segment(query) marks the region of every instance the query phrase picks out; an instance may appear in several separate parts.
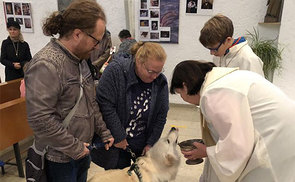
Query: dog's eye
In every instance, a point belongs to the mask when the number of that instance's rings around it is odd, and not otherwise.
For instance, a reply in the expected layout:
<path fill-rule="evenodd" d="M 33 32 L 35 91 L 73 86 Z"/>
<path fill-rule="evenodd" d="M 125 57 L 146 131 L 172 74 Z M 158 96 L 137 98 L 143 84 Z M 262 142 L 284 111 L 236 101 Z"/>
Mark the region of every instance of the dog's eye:
<path fill-rule="evenodd" d="M 168 140 L 167 138 L 167 143 L 170 144 L 169 138 Z"/>

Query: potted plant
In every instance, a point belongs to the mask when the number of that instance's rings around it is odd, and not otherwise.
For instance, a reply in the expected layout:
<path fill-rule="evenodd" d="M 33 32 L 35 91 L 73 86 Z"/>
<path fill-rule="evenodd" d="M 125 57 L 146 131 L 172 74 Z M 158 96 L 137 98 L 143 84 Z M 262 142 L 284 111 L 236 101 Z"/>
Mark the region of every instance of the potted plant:
<path fill-rule="evenodd" d="M 260 38 L 258 30 L 257 31 L 254 27 L 254 33 L 247 31 L 247 33 L 249 40 L 249 44 L 253 51 L 263 62 L 263 69 L 266 80 L 267 79 L 272 82 L 273 80 L 273 76 L 274 72 L 276 69 L 280 70 L 281 66 L 281 61 L 282 59 L 281 54 L 283 50 L 278 48 L 277 44 L 276 39 L 272 40 L 263 40 Z"/>

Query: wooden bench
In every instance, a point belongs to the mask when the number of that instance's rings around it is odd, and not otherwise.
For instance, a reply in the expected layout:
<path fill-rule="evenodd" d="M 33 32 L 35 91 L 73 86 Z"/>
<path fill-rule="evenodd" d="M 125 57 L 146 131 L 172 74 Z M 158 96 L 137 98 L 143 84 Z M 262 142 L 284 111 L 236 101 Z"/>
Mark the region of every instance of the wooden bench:
<path fill-rule="evenodd" d="M 0 83 L 0 104 L 10 101 L 15 99 L 20 98 L 20 84 L 22 79 L 15 79 L 17 80 L 7 81 L 9 82 Z"/>
<path fill-rule="evenodd" d="M 18 172 L 20 177 L 24 177 L 24 173 L 22 163 L 18 142 L 32 135 L 33 133 L 31 129 L 28 124 L 27 119 L 25 98 L 20 98 L 20 93 L 19 88 L 21 79 L 19 79 L 0 84 L 0 150 L 2 150 L 13 145 L 16 162 L 18 168 Z M 10 164 L 16 165 L 12 163 L 5 163 Z"/>

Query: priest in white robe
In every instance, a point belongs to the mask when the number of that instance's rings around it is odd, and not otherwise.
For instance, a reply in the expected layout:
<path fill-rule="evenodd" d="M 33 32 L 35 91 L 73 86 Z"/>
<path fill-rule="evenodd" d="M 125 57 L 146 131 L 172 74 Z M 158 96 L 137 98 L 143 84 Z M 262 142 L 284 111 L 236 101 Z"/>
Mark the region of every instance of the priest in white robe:
<path fill-rule="evenodd" d="M 217 67 L 212 63 L 207 63 L 196 61 L 183 61 L 176 66 L 172 77 L 170 92 L 180 94 L 183 100 L 192 104 L 199 105 L 201 110 L 202 126 L 202 134 L 205 145 L 198 143 L 194 143 L 197 149 L 187 152 L 181 151 L 187 159 L 206 158 L 203 174 L 199 180 L 203 182 L 273 182 L 288 182 L 295 181 L 295 145 L 294 141 L 295 135 L 295 102 L 289 98 L 278 88 L 258 74 L 249 71 L 239 70 L 236 68 L 221 68 Z"/>

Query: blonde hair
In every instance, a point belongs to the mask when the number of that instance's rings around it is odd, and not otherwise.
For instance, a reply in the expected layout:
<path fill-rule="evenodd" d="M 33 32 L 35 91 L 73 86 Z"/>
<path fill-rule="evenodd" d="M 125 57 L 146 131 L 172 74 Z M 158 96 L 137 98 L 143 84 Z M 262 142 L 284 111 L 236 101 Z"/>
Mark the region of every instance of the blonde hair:
<path fill-rule="evenodd" d="M 234 29 L 232 21 L 227 17 L 223 15 L 219 14 L 217 15 L 216 15 L 207 21 L 204 25 L 204 26 L 200 32 L 200 35 L 199 40 L 202 44 L 204 47 L 212 46 L 223 41 L 228 37 L 232 37 Z"/>
<path fill-rule="evenodd" d="M 160 44 L 151 42 L 141 42 L 141 41 L 134 44 L 130 51 L 132 55 L 135 55 L 136 60 L 138 60 L 143 63 L 147 61 L 148 58 L 154 58 L 160 61 L 165 61 L 167 57 L 167 56 L 164 49 L 163 48 Z"/>
<path fill-rule="evenodd" d="M 60 34 L 60 38 L 69 34 L 75 29 L 80 29 L 88 33 L 93 33 L 97 20 L 100 19 L 106 22 L 106 17 L 104 12 L 100 5 L 93 0 L 76 0 L 67 7 L 65 11 L 59 12 L 57 11 L 52 13 L 50 17 L 45 20 L 43 26 L 43 33 L 48 36 L 52 36 L 56 34 Z"/>
<path fill-rule="evenodd" d="M 19 28 L 19 33 L 18 37 L 14 38 L 10 36 L 9 36 L 12 41 L 14 42 L 19 41 L 23 43 L 24 41 L 24 39 L 22 34 Z"/>

